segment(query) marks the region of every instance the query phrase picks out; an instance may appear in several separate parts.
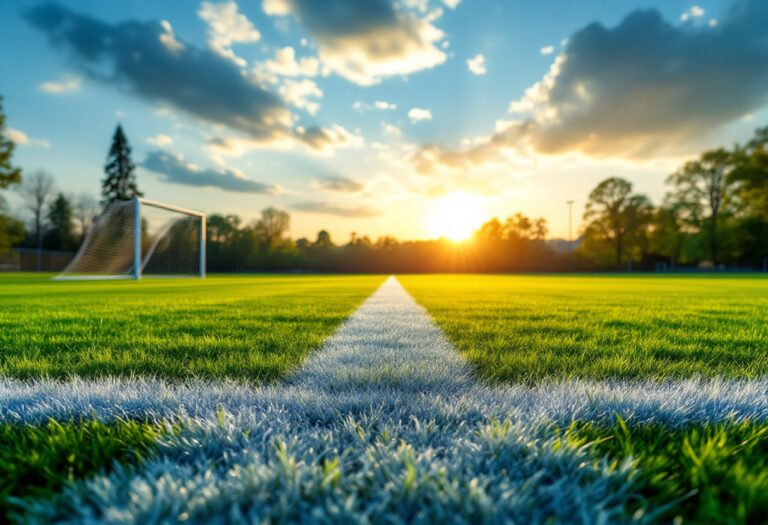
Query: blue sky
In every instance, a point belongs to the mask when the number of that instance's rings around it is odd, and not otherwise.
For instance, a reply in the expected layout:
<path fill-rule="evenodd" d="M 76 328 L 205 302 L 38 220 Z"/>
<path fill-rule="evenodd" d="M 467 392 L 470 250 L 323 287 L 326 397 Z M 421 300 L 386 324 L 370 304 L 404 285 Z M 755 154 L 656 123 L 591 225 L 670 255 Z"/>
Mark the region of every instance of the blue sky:
<path fill-rule="evenodd" d="M 292 236 L 313 236 L 321 226 L 340 242 L 352 232 L 410 238 L 433 237 L 428 221 L 447 194 L 471 194 L 482 212 L 471 220 L 520 212 L 548 218 L 553 236 L 567 235 L 566 200 L 574 199 L 577 218 L 592 186 L 609 175 L 624 176 L 657 201 L 663 197 L 665 176 L 703 148 L 747 139 L 755 127 L 766 124 L 768 95 L 768 8 L 759 0 L 656 1 L 348 0 L 245 0 L 222 2 L 92 1 L 12 1 L 0 3 L 0 86 L 8 121 L 19 144 L 16 160 L 26 170 L 47 169 L 67 193 L 97 193 L 111 133 L 119 120 L 132 143 L 140 187 L 149 197 L 208 212 L 236 213 L 249 220 L 270 204 L 292 214 Z"/>

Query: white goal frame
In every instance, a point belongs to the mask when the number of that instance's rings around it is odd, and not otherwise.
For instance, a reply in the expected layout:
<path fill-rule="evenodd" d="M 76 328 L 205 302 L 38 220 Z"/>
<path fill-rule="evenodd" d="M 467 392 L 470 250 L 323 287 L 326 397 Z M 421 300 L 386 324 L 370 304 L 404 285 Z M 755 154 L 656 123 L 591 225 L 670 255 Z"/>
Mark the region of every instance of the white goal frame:
<path fill-rule="evenodd" d="M 198 238 L 199 249 L 198 254 L 198 269 L 197 277 L 206 278 L 206 213 L 135 196 L 132 200 L 133 213 L 132 242 L 132 258 L 133 264 L 132 272 L 124 274 L 106 275 L 89 275 L 85 274 L 69 275 L 60 274 L 52 278 L 56 280 L 106 280 L 129 279 L 138 280 L 142 279 L 144 266 L 148 264 L 162 236 L 158 238 L 148 249 L 146 254 L 142 253 L 142 206 L 157 208 L 178 213 L 192 217 L 196 217 L 199 221 L 200 227 Z M 79 250 L 73 262 L 80 256 Z M 184 277 L 195 276 L 188 274 Z M 88 242 L 87 236 L 84 242 Z"/>
<path fill-rule="evenodd" d="M 206 217 L 205 213 L 139 197 L 133 198 L 134 208 L 134 230 L 133 234 L 134 240 L 134 265 L 133 280 L 141 280 L 143 267 L 142 260 L 143 256 L 142 251 L 142 227 L 141 206 L 145 205 L 188 215 L 198 217 L 200 221 L 199 246 L 199 271 L 198 275 L 201 279 L 206 277 Z M 149 253 L 151 256 L 155 246 L 149 247 Z"/>

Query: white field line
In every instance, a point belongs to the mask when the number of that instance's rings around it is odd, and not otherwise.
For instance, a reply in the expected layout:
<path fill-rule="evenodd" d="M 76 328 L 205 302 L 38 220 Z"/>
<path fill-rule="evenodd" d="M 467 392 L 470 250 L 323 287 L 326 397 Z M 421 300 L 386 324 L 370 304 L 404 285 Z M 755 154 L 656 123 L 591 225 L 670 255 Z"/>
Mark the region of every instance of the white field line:
<path fill-rule="evenodd" d="M 340 328 L 325 344 L 321 350 L 309 359 L 290 383 L 330 391 L 351 390 L 382 387 L 413 393 L 429 391 L 456 392 L 474 383 L 467 365 L 422 307 L 417 304 L 394 277 L 389 277 L 381 286 Z"/>
<path fill-rule="evenodd" d="M 560 445 L 555 438 L 542 438 L 542 427 L 577 420 L 609 423 L 619 414 L 631 423 L 656 422 L 674 426 L 707 421 L 768 419 L 768 381 L 687 380 L 662 383 L 574 381 L 492 387 L 473 382 L 466 364 L 422 309 L 392 277 L 283 385 L 259 388 L 233 382 L 192 382 L 172 384 L 157 380 L 0 381 L 0 420 L 33 422 L 94 416 L 105 420 L 122 417 L 186 421 L 185 432 L 162 439 L 159 454 L 135 471 L 120 469 L 73 486 L 57 507 L 43 500 L 30 506 L 30 519 L 79 523 L 164 523 L 182 521 L 213 523 L 270 522 L 381 523 L 394 518 L 406 522 L 498 523 L 509 522 L 609 523 L 625 521 L 624 506 L 637 497 L 629 464 L 615 469 L 593 463 L 588 451 Z"/>

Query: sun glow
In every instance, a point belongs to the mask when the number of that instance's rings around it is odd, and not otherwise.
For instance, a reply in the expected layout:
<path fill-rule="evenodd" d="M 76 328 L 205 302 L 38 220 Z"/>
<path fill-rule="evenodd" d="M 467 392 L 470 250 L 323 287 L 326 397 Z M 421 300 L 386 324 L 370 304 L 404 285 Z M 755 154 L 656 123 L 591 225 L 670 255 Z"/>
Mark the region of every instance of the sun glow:
<path fill-rule="evenodd" d="M 425 226 L 429 237 L 443 237 L 453 241 L 463 241 L 469 239 L 477 228 L 487 219 L 484 209 L 484 199 L 478 195 L 461 192 L 453 192 L 431 201 L 426 214 Z"/>

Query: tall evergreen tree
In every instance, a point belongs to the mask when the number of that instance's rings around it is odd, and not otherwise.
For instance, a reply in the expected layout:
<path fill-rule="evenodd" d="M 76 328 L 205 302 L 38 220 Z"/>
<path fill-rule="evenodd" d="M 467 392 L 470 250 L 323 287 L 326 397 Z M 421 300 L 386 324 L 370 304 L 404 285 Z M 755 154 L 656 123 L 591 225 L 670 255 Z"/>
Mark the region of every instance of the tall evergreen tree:
<path fill-rule="evenodd" d="M 114 134 L 112 143 L 105 167 L 105 177 L 102 183 L 102 204 L 107 204 L 117 201 L 134 199 L 134 197 L 143 195 L 138 189 L 134 172 L 135 167 L 130 158 L 131 149 L 121 125 L 118 125 Z"/>
<path fill-rule="evenodd" d="M 15 147 L 14 143 L 5 136 L 5 116 L 3 111 L 2 98 L 0 96 L 0 189 L 6 188 L 11 185 L 21 182 L 21 171 L 18 167 L 13 167 L 11 163 L 11 158 Z"/>

